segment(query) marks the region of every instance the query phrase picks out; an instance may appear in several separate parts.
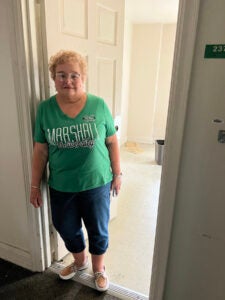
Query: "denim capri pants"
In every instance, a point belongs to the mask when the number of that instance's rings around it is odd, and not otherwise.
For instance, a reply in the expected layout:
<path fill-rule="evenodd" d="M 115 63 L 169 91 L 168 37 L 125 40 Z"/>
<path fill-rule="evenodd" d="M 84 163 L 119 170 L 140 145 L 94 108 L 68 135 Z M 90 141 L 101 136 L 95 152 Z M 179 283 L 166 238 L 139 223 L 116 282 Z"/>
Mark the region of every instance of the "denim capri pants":
<path fill-rule="evenodd" d="M 78 253 L 83 251 L 86 247 L 82 228 L 82 218 L 88 234 L 89 244 L 89 253 L 96 255 L 100 255 L 105 253 L 108 247 L 108 229 L 110 210 L 110 187 L 111 183 L 107 183 L 106 185 L 89 190 L 80 192 L 64 192 L 58 191 L 50 187 L 50 195 L 52 218 L 53 224 L 64 241 L 66 248 L 73 253 Z"/>

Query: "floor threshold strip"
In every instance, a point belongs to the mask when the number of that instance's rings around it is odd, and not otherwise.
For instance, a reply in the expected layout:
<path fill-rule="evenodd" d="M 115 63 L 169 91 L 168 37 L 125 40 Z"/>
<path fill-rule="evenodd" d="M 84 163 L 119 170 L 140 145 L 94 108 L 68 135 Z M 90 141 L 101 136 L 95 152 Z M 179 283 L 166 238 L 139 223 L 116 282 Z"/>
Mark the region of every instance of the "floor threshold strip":
<path fill-rule="evenodd" d="M 107 294 L 118 298 L 124 300 L 134 299 L 137 300 L 146 300 L 150 299 L 147 296 L 137 292 L 113 283 L 110 283 L 108 291 L 106 292 Z M 94 280 L 94 276 L 87 273 L 83 272 L 79 272 L 74 276 L 72 280 L 73 280 L 91 288 L 95 289 Z M 55 273 L 59 273 L 59 271 L 65 267 L 65 266 L 59 263 L 55 263 L 49 268 Z"/>

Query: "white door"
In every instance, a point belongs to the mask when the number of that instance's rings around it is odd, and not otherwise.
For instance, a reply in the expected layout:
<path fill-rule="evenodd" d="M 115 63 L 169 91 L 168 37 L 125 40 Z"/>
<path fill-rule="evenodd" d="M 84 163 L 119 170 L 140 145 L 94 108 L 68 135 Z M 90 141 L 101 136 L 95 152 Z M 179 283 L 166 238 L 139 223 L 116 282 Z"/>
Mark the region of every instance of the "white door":
<path fill-rule="evenodd" d="M 123 36 L 124 16 L 124 0 L 44 0 L 41 3 L 41 21 L 44 35 L 46 35 L 46 44 L 43 48 L 46 64 L 51 55 L 62 49 L 76 51 L 82 54 L 86 57 L 88 64 L 88 78 L 86 88 L 88 92 L 101 96 L 107 103 L 114 117 L 119 117 L 120 112 L 122 69 Z M 58 260 L 68 253 L 59 235 L 55 234 L 55 259 Z M 117 213 L 117 199 L 113 198 L 111 202 L 111 219 L 115 217 Z M 54 82 L 47 76 L 49 80 L 49 91 L 50 95 L 55 94 Z"/>
<path fill-rule="evenodd" d="M 42 215 L 43 210 L 33 208 L 29 201 L 31 170 L 30 165 L 33 147 L 30 110 L 31 102 L 29 87 L 29 76 L 26 68 L 28 52 L 24 42 L 27 31 L 22 25 L 23 17 L 20 1 L 4 1 L 0 0 L 0 50 L 1 54 L 0 59 L 0 63 L 2 75 L 0 80 L 1 98 L 0 123 L 0 138 L 1 142 L 0 151 L 0 184 L 1 198 L 0 221 L 0 256 L 1 258 L 33 271 L 43 271 L 50 263 L 47 246 L 45 247 L 48 242 L 48 238 L 42 230 L 44 226 L 44 219 Z"/>

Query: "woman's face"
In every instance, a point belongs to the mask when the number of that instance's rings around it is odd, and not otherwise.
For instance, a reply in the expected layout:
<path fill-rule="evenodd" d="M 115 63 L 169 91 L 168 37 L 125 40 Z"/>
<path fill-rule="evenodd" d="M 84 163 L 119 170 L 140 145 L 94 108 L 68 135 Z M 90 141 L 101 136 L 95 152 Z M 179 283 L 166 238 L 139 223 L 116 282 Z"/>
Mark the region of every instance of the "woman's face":
<path fill-rule="evenodd" d="M 82 95 L 84 93 L 84 89 L 83 74 L 81 74 L 81 70 L 78 63 L 72 62 L 68 62 L 70 63 L 60 64 L 56 67 L 55 82 L 55 86 L 58 93 L 60 95 L 69 97 L 78 96 Z"/>

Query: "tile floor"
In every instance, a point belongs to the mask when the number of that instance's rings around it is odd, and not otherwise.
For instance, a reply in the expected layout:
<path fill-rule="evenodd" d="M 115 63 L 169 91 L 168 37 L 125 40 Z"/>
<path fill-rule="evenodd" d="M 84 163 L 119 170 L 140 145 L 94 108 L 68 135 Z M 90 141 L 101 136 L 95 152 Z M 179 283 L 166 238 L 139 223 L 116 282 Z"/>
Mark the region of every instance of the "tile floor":
<path fill-rule="evenodd" d="M 127 148 L 125 145 L 121 147 L 121 161 L 123 173 L 123 183 L 121 191 L 118 197 L 118 216 L 110 222 L 109 230 L 110 234 L 110 244 L 105 261 L 108 275 L 113 283 L 127 288 L 148 296 L 149 292 L 152 260 L 154 244 L 156 221 L 157 216 L 158 200 L 161 172 L 161 166 L 157 165 L 155 161 L 155 149 L 154 145 L 140 144 L 134 144 L 130 143 Z M 69 263 L 72 258 L 69 254 L 64 260 L 65 264 Z M 91 274 L 91 267 L 89 271 Z"/>

